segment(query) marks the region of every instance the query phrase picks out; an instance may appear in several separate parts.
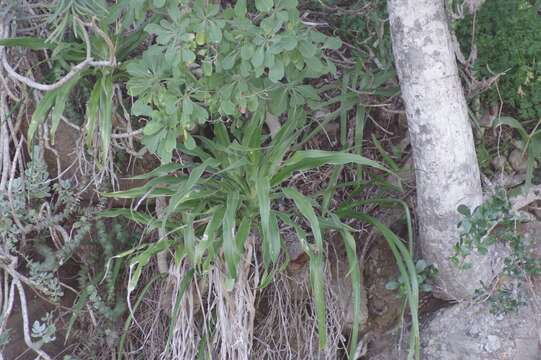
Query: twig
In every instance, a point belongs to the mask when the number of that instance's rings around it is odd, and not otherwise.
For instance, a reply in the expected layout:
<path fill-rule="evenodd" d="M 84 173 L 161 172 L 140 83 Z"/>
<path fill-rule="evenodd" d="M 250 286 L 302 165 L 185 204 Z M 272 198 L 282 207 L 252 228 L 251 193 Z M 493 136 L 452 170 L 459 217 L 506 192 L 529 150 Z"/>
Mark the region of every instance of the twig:
<path fill-rule="evenodd" d="M 16 164 L 21 152 L 23 142 L 23 138 L 21 138 L 17 146 L 11 168 L 10 172 L 10 176 L 7 189 L 7 194 L 10 204 L 11 209 L 12 217 L 16 225 L 19 227 L 23 234 L 27 234 L 30 230 L 32 226 L 24 226 L 20 221 L 15 211 L 14 202 L 12 191 L 12 186 L 15 176 L 16 168 L 17 168 Z"/>
<path fill-rule="evenodd" d="M 0 76 L 0 80 L 2 84 L 2 85 L 6 91 L 6 92 L 13 100 L 17 102 L 21 101 L 21 99 L 14 94 L 11 90 L 4 76 Z"/>
<path fill-rule="evenodd" d="M 56 82 L 52 84 L 42 84 L 35 81 L 16 72 L 14 68 L 8 63 L 4 47 L 0 45 L 0 56 L 3 66 L 10 77 L 32 88 L 43 91 L 51 91 L 57 89 L 65 84 L 82 71 L 89 67 L 93 67 L 97 68 L 102 67 L 116 67 L 116 60 L 114 54 L 114 47 L 110 38 L 95 24 L 94 18 L 91 23 L 85 23 L 76 17 L 75 20 L 80 24 L 83 31 L 83 36 L 86 46 L 86 59 L 82 62 L 74 66 L 66 75 Z M 97 34 L 101 36 L 109 47 L 111 52 L 109 61 L 102 60 L 96 61 L 91 56 L 91 46 L 88 34 L 85 27 L 89 27 L 94 30 Z M 4 25 L 3 35 L 7 34 L 7 25 Z"/>
<path fill-rule="evenodd" d="M 137 137 L 142 134 L 143 134 L 143 129 L 137 129 L 139 130 L 134 130 L 130 132 L 124 133 L 114 133 L 110 136 L 114 139 L 121 139 L 128 138 Z"/>
<path fill-rule="evenodd" d="M 21 309 L 21 313 L 23 320 L 23 326 L 24 340 L 27 346 L 35 352 L 41 357 L 46 360 L 51 360 L 51 357 L 49 355 L 39 348 L 39 346 L 32 342 L 30 334 L 28 314 L 28 307 L 24 289 L 22 284 L 18 278 L 13 278 L 13 282 L 14 282 L 17 288 L 19 294 Z"/>

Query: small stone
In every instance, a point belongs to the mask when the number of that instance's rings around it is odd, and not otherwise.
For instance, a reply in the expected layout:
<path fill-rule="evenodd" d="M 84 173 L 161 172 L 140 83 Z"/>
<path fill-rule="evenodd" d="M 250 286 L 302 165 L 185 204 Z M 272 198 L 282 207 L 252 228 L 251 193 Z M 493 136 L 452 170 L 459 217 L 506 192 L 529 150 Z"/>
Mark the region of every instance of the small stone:
<path fill-rule="evenodd" d="M 499 350 L 501 346 L 501 343 L 499 337 L 494 335 L 488 335 L 487 340 L 487 342 L 484 347 L 487 352 L 491 353 Z"/>
<path fill-rule="evenodd" d="M 520 307 L 516 313 L 506 315 L 501 321 L 497 321 L 495 317 L 491 312 L 491 305 L 487 302 L 474 304 L 464 303 L 439 310 L 423 328 L 422 346 L 423 360 L 456 360 L 461 359 L 482 360 L 495 359 L 539 360 L 538 335 L 538 322 L 541 318 L 530 306 Z M 440 351 L 445 347 L 446 352 Z M 436 346 L 429 346 L 433 344 L 439 344 Z"/>
<path fill-rule="evenodd" d="M 516 149 L 510 153 L 508 159 L 513 169 L 519 172 L 525 172 L 527 169 L 527 158 L 526 154 L 523 154 L 523 152 Z"/>
<path fill-rule="evenodd" d="M 506 162 L 506 159 L 502 156 L 498 156 L 500 157 L 495 157 L 491 162 L 492 165 L 495 170 L 499 172 L 504 170 Z"/>

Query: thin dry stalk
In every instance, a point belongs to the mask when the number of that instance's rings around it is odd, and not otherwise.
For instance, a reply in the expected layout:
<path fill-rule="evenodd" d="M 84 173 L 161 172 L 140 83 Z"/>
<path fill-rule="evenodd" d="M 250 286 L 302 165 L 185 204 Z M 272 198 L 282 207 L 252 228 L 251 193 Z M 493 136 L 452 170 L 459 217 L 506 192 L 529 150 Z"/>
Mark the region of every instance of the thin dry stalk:
<path fill-rule="evenodd" d="M 174 266 L 169 272 L 170 276 L 168 282 L 174 281 L 173 287 L 166 285 L 166 290 L 171 288 L 174 290 L 168 294 L 171 298 L 170 305 L 170 309 L 166 309 L 172 317 L 178 314 L 176 319 L 171 320 L 174 327 L 172 331 L 172 338 L 165 351 L 161 354 L 160 359 L 194 359 L 197 355 L 198 347 L 201 337 L 196 318 L 197 312 L 195 305 L 194 295 L 195 290 L 193 281 L 180 299 L 178 311 L 175 311 L 179 293 L 179 288 L 189 269 L 186 260 L 178 266 Z"/>
<path fill-rule="evenodd" d="M 232 291 L 227 291 L 226 286 L 226 278 L 220 267 L 216 266 L 213 270 L 213 281 L 216 293 L 217 315 L 218 323 L 216 336 L 218 337 L 220 345 L 218 358 L 225 360 L 232 359 L 247 360 L 251 358 L 254 333 L 256 291 L 259 279 L 255 249 L 256 236 L 251 234 L 246 241 L 246 248 L 243 259 L 238 268 L 238 276 Z"/>
<path fill-rule="evenodd" d="M 255 340 L 253 358 L 264 359 L 305 359 L 309 360 L 336 359 L 340 358 L 341 349 L 344 349 L 346 340 L 343 334 L 343 322 L 342 313 L 339 301 L 339 294 L 335 293 L 332 287 L 328 286 L 326 293 L 328 343 L 326 348 L 321 350 L 318 347 L 319 342 L 317 330 L 317 320 L 315 314 L 312 310 L 315 306 L 309 289 L 307 273 L 302 276 L 291 276 L 285 273 L 278 273 L 273 281 L 261 296 L 262 298 L 258 305 L 258 312 L 259 316 L 255 330 Z M 332 281 L 330 271 L 327 271 L 327 285 Z M 327 262 L 327 267 L 331 266 Z"/>

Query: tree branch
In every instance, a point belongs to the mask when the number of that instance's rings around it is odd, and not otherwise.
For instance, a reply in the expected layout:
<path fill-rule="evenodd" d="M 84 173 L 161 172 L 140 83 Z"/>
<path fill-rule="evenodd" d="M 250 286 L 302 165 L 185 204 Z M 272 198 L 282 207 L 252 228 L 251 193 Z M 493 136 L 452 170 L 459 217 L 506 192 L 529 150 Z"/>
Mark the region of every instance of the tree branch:
<path fill-rule="evenodd" d="M 36 344 L 32 342 L 30 334 L 29 322 L 28 315 L 28 309 L 27 302 L 23 286 L 19 279 L 13 277 L 13 281 L 17 288 L 19 295 L 21 307 L 21 313 L 23 320 L 23 328 L 24 340 L 27 346 L 31 349 L 41 357 L 46 360 L 51 360 L 50 356 L 42 350 Z"/>
<path fill-rule="evenodd" d="M 65 75 L 59 80 L 52 84 L 43 84 L 35 81 L 16 72 L 14 68 L 8 63 L 4 47 L 0 45 L 0 56 L 2 65 L 10 77 L 32 88 L 43 91 L 51 91 L 57 89 L 62 86 L 86 68 L 91 67 L 97 68 L 102 67 L 116 67 L 116 59 L 114 55 L 114 47 L 111 40 L 96 24 L 94 18 L 91 23 L 85 23 L 80 20 L 81 19 L 75 18 L 82 28 L 84 41 L 86 45 L 86 59 L 82 62 L 76 65 Z M 96 61 L 91 56 L 91 46 L 86 27 L 90 27 L 95 32 L 102 37 L 108 46 L 111 53 L 109 60 L 102 60 Z M 8 34 L 7 26 L 5 23 L 3 31 L 4 36 Z"/>

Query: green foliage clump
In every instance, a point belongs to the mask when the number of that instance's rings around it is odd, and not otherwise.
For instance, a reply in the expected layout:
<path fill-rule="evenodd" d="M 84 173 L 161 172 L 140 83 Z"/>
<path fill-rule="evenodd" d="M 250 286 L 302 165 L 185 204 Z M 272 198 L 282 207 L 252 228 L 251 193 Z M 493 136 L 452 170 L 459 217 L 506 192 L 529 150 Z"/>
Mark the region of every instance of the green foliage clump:
<path fill-rule="evenodd" d="M 423 259 L 419 259 L 415 264 L 415 268 L 417 273 L 417 277 L 420 291 L 430 293 L 428 292 L 432 292 L 432 287 L 430 281 L 436 278 L 438 272 L 437 268 L 433 265 L 428 263 Z M 402 275 L 401 275 L 396 279 L 391 280 L 385 284 L 385 288 L 389 290 L 398 290 L 399 296 L 402 298 L 406 298 L 407 292 L 406 283 L 408 279 Z"/>
<path fill-rule="evenodd" d="M 85 256 L 78 274 L 79 286 L 82 290 L 77 300 L 73 306 L 73 313 L 69 321 L 68 336 L 77 318 L 86 310 L 88 304 L 94 310 L 94 314 L 100 324 L 95 333 L 91 345 L 97 349 L 106 347 L 110 348 L 117 346 L 120 336 L 119 321 L 125 314 L 127 308 L 125 300 L 125 288 L 119 285 L 122 281 L 122 276 L 126 263 L 123 258 L 115 259 L 114 256 L 133 245 L 139 239 L 140 233 L 131 229 L 126 221 L 118 220 L 98 220 L 93 227 L 92 235 L 88 244 L 95 249 Z"/>
<path fill-rule="evenodd" d="M 130 77 L 127 84 L 130 95 L 138 97 L 132 109 L 132 114 L 151 118 L 144 128 L 144 143 L 150 151 L 159 155 L 163 162 L 169 162 L 177 143 L 177 137 L 181 135 L 186 148 L 193 149 L 196 145 L 190 133 L 196 126 L 221 117 L 239 118 L 264 109 L 278 116 L 290 109 L 319 101 L 319 95 L 311 85 L 302 84 L 305 79 L 319 77 L 327 73 L 336 71 L 333 63 L 325 58 L 322 49 L 335 49 L 341 46 L 340 39 L 329 37 L 302 24 L 295 0 L 277 0 L 273 1 L 255 1 L 255 7 L 259 12 L 257 17 L 248 16 L 246 1 L 238 1 L 233 8 L 222 9 L 219 5 L 197 1 L 178 4 L 174 0 L 164 5 L 168 12 L 160 21 L 149 24 L 144 28 L 147 33 L 156 37 L 156 44 L 145 50 L 141 58 L 131 61 L 126 68 Z"/>
<path fill-rule="evenodd" d="M 511 252 L 505 260 L 504 272 L 511 276 L 539 275 L 541 271 L 541 260 L 533 257 L 527 240 L 516 231 L 516 223 L 523 221 L 518 213 L 512 210 L 506 193 L 500 192 L 488 199 L 472 212 L 465 205 L 460 205 L 458 210 L 464 217 L 459 224 L 460 240 L 455 246 L 455 255 L 452 259 L 455 264 L 461 264 L 468 268 L 471 264 L 460 262 L 474 250 L 482 254 L 488 253 L 489 247 L 500 241 L 508 245 Z"/>
<path fill-rule="evenodd" d="M 273 265 L 278 264 L 283 242 L 278 227 L 282 224 L 294 229 L 310 259 L 309 265 L 321 342 L 325 342 L 324 249 L 322 230 L 333 229 L 341 232 L 349 253 L 348 258 L 351 263 L 353 285 L 356 290 L 355 299 L 360 308 L 359 285 L 360 277 L 354 241 L 347 226 L 340 222 L 335 215 L 317 216 L 316 209 L 318 205 L 314 200 L 291 187 L 282 186 L 298 171 L 306 171 L 324 165 L 342 165 L 350 163 L 386 170 L 380 164 L 355 154 L 314 150 L 296 151 L 289 157 L 291 147 L 295 144 L 306 121 L 306 113 L 293 109 L 288 112 L 288 121 L 272 139 L 263 132 L 263 114 L 255 115 L 245 128 L 228 130 L 221 121 L 214 126 L 215 140 L 197 137 L 199 143 L 196 149 L 180 148 L 194 158 L 195 162 L 187 164 L 167 164 L 141 177 L 151 179 L 144 186 L 110 194 L 118 198 L 134 198 L 144 196 L 168 196 L 170 202 L 162 219 L 149 218 L 125 209 L 110 210 L 106 214 L 114 216 L 122 215 L 155 228 L 161 227 L 168 231 L 169 239 L 150 245 L 130 261 L 135 267 L 127 291 L 135 288 L 143 267 L 147 265 L 150 257 L 178 243 L 183 245 L 175 251 L 178 261 L 186 257 L 197 271 L 196 276 L 203 276 L 219 263 L 225 262 L 228 276 L 227 285 L 232 287 L 237 277 L 237 270 L 245 254 L 245 245 L 251 233 L 260 233 L 264 272 L 261 286 L 271 281 Z M 308 233 L 294 220 L 299 216 L 304 218 L 313 236 L 313 241 L 309 241 Z M 280 204 L 291 203 L 291 211 L 278 211 Z M 181 169 L 191 169 L 189 175 L 177 174 Z M 196 226 L 205 222 L 207 226 Z"/>
<path fill-rule="evenodd" d="M 101 325 L 99 331 L 107 332 L 111 340 L 116 333 L 116 321 L 123 315 L 126 308 L 124 298 L 118 283 L 125 264 L 123 259 L 113 262 L 109 268 L 106 261 L 127 247 L 132 246 L 137 239 L 137 232 L 127 230 L 125 222 L 115 221 L 111 226 L 112 231 L 107 231 L 104 222 L 95 220 L 103 205 L 81 207 L 76 192 L 68 181 L 51 182 L 41 147 L 35 146 L 33 150 L 32 161 L 28 162 L 23 175 L 13 179 L 11 186 L 11 197 L 0 193 L 0 241 L 6 258 L 20 257 L 28 271 L 27 276 L 29 283 L 52 303 L 58 303 L 65 293 L 59 279 L 58 272 L 65 264 L 80 253 L 84 245 L 92 245 L 98 249 L 83 257 L 79 277 L 81 292 L 74 306 L 67 336 L 69 336 L 71 328 L 87 303 L 95 310 L 94 314 Z M 56 332 L 56 319 L 52 313 L 48 313 L 39 321 L 35 321 L 30 330 L 35 343 L 40 346 L 54 341 Z M 51 242 L 51 229 L 62 229 L 68 226 L 72 228 L 60 244 L 53 246 Z M 0 334 L 0 349 L 8 343 L 10 334 L 8 330 Z"/>
<path fill-rule="evenodd" d="M 461 43 L 467 51 L 471 51 L 472 29 L 475 29 L 474 37 L 478 53 L 478 58 L 475 64 L 475 69 L 479 78 L 487 78 L 499 73 L 506 72 L 498 81 L 499 92 L 505 104 L 516 111 L 516 116 L 522 120 L 541 117 L 541 19 L 537 11 L 537 6 L 528 1 L 491 0 L 484 3 L 475 16 L 468 16 L 457 25 L 457 34 Z M 485 96 L 486 100 L 493 102 L 499 102 L 499 96 L 497 90 L 493 88 Z"/>
<path fill-rule="evenodd" d="M 113 3 L 100 0 L 60 0 L 52 2 L 51 19 L 63 20 L 47 39 L 33 39 L 34 49 L 53 49 L 51 56 L 52 67 L 44 78 L 51 81 L 85 59 L 85 45 L 94 59 L 110 59 L 109 66 L 86 68 L 62 86 L 45 94 L 37 105 L 29 127 L 29 139 L 50 117 L 52 136 L 64 112 L 73 112 L 74 107 L 64 105 L 76 96 L 70 93 L 80 92 L 86 105 L 85 120 L 78 125 L 86 132 L 87 146 L 100 150 L 103 162 L 110 159 L 114 115 L 121 106 L 125 120 L 142 125 L 142 145 L 159 157 L 164 165 L 135 178 L 148 181 L 143 186 L 109 194 L 118 198 L 167 198 L 165 214 L 123 208 L 100 212 L 102 216 L 124 216 L 153 230 L 164 230 L 167 235 L 156 241 L 137 245 L 116 225 L 111 237 L 101 221 L 93 227 L 96 212 L 69 212 L 76 217 L 74 238 L 60 250 L 40 249 L 44 260 L 35 264 L 35 278 L 44 283 L 82 244 L 82 235 L 96 234 L 91 241 L 100 257 L 87 256 L 79 276 L 81 292 L 74 306 L 68 333 L 79 316 L 90 306 L 97 315 L 101 333 L 96 346 L 115 343 L 120 334 L 114 324 L 125 314 L 125 300 L 137 288 L 144 269 L 157 254 L 167 251 L 178 266 L 182 262 L 191 266 L 179 288 L 177 302 L 192 279 L 207 276 L 218 266 L 224 265 L 227 289 L 235 285 L 248 241 L 256 237 L 257 254 L 262 257 L 260 287 L 269 285 L 276 270 L 282 268 L 284 242 L 280 231 L 285 228 L 295 232 L 309 258 L 310 281 L 321 348 L 326 342 L 325 275 L 325 231 L 338 231 L 346 247 L 352 284 L 355 322 L 351 333 L 350 352 L 355 352 L 361 311 L 361 275 L 352 228 L 344 223 L 349 219 L 357 219 L 372 224 L 385 235 L 400 268 L 401 284 L 410 306 L 413 325 L 411 351 L 419 352 L 418 287 L 428 269 L 422 262 L 415 264 L 410 255 L 414 252 L 383 224 L 356 209 L 359 203 L 333 214 L 330 204 L 344 165 L 366 166 L 389 174 L 384 166 L 361 156 L 365 110 L 360 95 L 389 96 L 395 89 L 379 89 L 395 72 L 385 71 L 374 74 L 365 71 L 362 63 L 343 71 L 344 78 L 338 88 L 330 78 L 338 71 L 328 56 L 343 45 L 339 39 L 318 32 L 301 18 L 297 0 L 266 0 L 223 2 L 196 0 L 119 0 Z M 299 150 L 317 131 L 308 121 L 316 110 L 333 110 L 324 116 L 327 123 L 340 117 L 342 151 Z M 317 194 L 296 187 L 297 174 L 328 165 L 337 167 L 320 204 Z M 385 23 L 384 8 L 378 5 L 376 17 L 358 23 L 350 16 L 351 24 L 358 24 L 358 34 L 371 37 L 369 45 L 357 43 L 369 55 L 373 46 L 388 52 L 389 38 L 380 31 L 372 31 L 370 27 Z M 347 152 L 349 114 L 356 107 L 355 154 Z M 127 289 L 119 290 L 118 279 L 127 264 L 130 270 Z M 263 128 L 270 117 L 277 120 L 279 130 L 270 134 Z M 180 163 L 171 163 L 175 151 L 189 155 Z M 121 97 L 126 94 L 132 97 L 131 107 L 124 108 Z M 11 39 L 0 44 L 24 46 L 24 41 Z M 387 68 L 389 57 L 382 56 L 379 69 Z M 399 169 L 390 156 L 383 156 L 393 169 Z M 316 79 L 323 77 L 327 85 L 314 86 Z M 196 135 L 201 128 L 209 137 Z M 70 194 L 59 187 L 54 193 Z M 55 220 L 58 225 L 66 219 L 62 217 Z M 350 25 L 344 21 L 341 32 Z M 66 205 L 52 213 L 62 212 Z"/>
<path fill-rule="evenodd" d="M 509 253 L 504 260 L 503 275 L 507 280 L 495 291 L 483 289 L 478 290 L 479 296 L 488 291 L 492 312 L 497 313 L 506 313 L 516 310 L 521 305 L 525 304 L 523 291 L 520 285 L 525 282 L 528 277 L 541 275 L 541 260 L 532 253 L 532 246 L 523 235 L 517 232 L 516 226 L 517 222 L 524 221 L 517 212 L 513 211 L 507 195 L 500 191 L 487 200 L 472 212 L 465 206 L 461 205 L 458 210 L 464 217 L 459 224 L 460 240 L 455 246 L 455 255 L 451 259 L 456 265 L 460 265 L 464 268 L 470 268 L 472 264 L 463 260 L 475 250 L 482 254 L 486 254 L 491 246 L 499 242 L 507 246 Z"/>
<path fill-rule="evenodd" d="M 454 247 L 456 255 L 452 259 L 455 264 L 460 264 L 466 268 L 471 267 L 471 263 L 460 262 L 467 256 L 474 250 L 478 251 L 481 254 L 486 254 L 490 246 L 495 244 L 498 239 L 497 234 L 493 231 L 499 224 L 512 225 L 515 218 L 510 212 L 510 203 L 505 194 L 500 194 L 490 198 L 472 212 L 469 208 L 464 205 L 459 205 L 458 210 L 464 217 L 459 224 L 460 235 L 460 239 Z"/>
<path fill-rule="evenodd" d="M 503 315 L 511 313 L 517 312 L 520 307 L 527 304 L 526 300 L 527 296 L 521 287 L 521 283 L 520 282 L 513 286 L 505 286 L 496 290 L 489 298 L 490 312 L 497 315 Z"/>
<path fill-rule="evenodd" d="M 31 330 L 31 337 L 37 340 L 37 345 L 41 347 L 42 344 L 46 344 L 56 340 L 55 332 L 56 334 L 56 327 L 54 323 L 53 313 L 47 312 L 45 316 L 41 318 L 41 322 L 37 320 L 33 323 Z"/>

